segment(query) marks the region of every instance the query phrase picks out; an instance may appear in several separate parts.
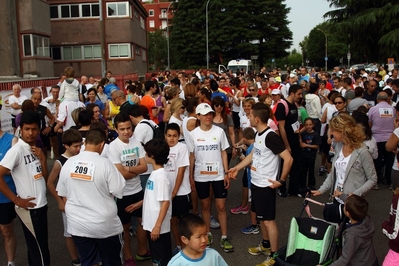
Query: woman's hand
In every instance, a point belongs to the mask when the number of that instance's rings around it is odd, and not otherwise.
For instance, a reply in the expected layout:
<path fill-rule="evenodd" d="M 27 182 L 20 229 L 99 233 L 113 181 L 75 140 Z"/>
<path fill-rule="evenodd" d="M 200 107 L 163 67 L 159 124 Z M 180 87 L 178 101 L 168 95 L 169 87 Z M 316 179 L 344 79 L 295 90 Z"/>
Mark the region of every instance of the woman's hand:
<path fill-rule="evenodd" d="M 312 195 L 315 196 L 319 196 L 323 193 L 321 191 L 317 190 L 311 190 Z"/>

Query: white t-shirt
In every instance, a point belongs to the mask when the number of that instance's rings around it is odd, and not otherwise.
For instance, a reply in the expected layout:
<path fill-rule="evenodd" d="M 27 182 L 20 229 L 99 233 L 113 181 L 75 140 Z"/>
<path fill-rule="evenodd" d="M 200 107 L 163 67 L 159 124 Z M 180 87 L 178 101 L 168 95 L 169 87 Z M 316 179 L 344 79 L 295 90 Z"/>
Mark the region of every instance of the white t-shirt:
<path fill-rule="evenodd" d="M 97 152 L 84 151 L 79 154 L 68 159 L 62 168 L 59 176 L 59 180 L 56 189 L 59 196 L 66 197 L 67 201 L 65 207 L 65 211 L 67 218 L 67 223 L 68 233 L 78 236 L 92 238 L 105 238 L 122 233 L 123 229 L 121 222 L 117 214 L 117 206 L 113 197 L 122 198 L 125 185 L 125 180 L 113 164 L 108 159 L 101 156 Z"/>
<path fill-rule="evenodd" d="M 194 117 L 185 117 L 183 118 L 182 127 L 183 133 L 185 140 L 186 144 L 188 140 L 188 138 L 191 138 L 190 131 L 187 129 L 187 125 L 189 120 L 198 120 Z"/>
<path fill-rule="evenodd" d="M 194 180 L 198 182 L 220 181 L 224 179 L 224 173 L 225 171 L 221 155 L 221 151 L 226 150 L 229 146 L 227 138 L 223 129 L 213 125 L 211 129 L 207 131 L 203 131 L 199 126 L 190 132 L 191 136 L 190 141 L 186 142 L 189 152 L 194 152 L 195 161 Z"/>
<path fill-rule="evenodd" d="M 64 123 L 63 130 L 64 131 L 68 130 L 71 126 L 75 126 L 75 122 L 73 120 L 71 116 L 72 111 L 78 108 L 83 107 L 84 109 L 85 105 L 82 102 L 78 101 L 75 102 L 71 101 L 64 101 L 60 103 L 58 111 L 57 121 L 63 122 Z"/>
<path fill-rule="evenodd" d="M 159 169 L 152 172 L 147 181 L 143 202 L 142 223 L 144 230 L 151 232 L 153 229 L 159 216 L 162 201 L 167 201 L 171 202 L 171 186 L 166 171 L 163 167 Z M 166 215 L 163 220 L 160 230 L 160 234 L 162 234 L 170 232 L 171 206 L 173 206 L 170 204 Z"/>
<path fill-rule="evenodd" d="M 163 165 L 168 174 L 169 182 L 170 180 L 172 190 L 174 189 L 178 171 L 179 167 L 186 167 L 184 174 L 183 180 L 179 189 L 177 193 L 178 196 L 190 194 L 191 190 L 189 175 L 189 155 L 186 144 L 178 142 L 175 146 L 171 147 L 170 148 L 167 164 Z"/>
<path fill-rule="evenodd" d="M 157 127 L 156 123 L 151 120 L 142 119 L 136 126 L 134 130 L 133 137 L 133 138 L 137 140 L 141 143 L 145 144 L 152 139 L 153 139 L 154 132 L 152 128 L 146 123 L 143 123 L 143 121 L 146 121 L 150 123 L 153 127 Z M 147 164 L 148 168 L 146 172 L 141 174 L 142 175 L 147 175 L 152 173 L 153 168 L 151 164 Z"/>
<path fill-rule="evenodd" d="M 345 158 L 341 150 L 337 159 L 335 162 L 336 179 L 335 188 L 338 191 L 342 192 L 343 190 L 343 186 L 345 181 L 346 169 L 352 154 L 351 154 L 346 157 Z M 336 200 L 341 203 L 344 204 L 344 203 L 339 197 L 335 197 Z"/>
<path fill-rule="evenodd" d="M 139 160 L 145 157 L 145 151 L 141 143 L 136 140 L 132 138 L 129 139 L 129 143 L 124 143 L 118 138 L 109 144 L 108 159 L 114 164 L 120 164 L 123 166 L 135 166 L 139 165 Z M 131 179 L 126 180 L 123 196 L 133 195 L 141 191 L 142 189 L 139 175 Z"/>
<path fill-rule="evenodd" d="M 13 95 L 11 95 L 8 99 L 10 106 L 14 103 L 19 103 L 17 104 L 21 106 L 22 104 L 27 98 L 25 95 L 21 95 L 18 98 Z M 21 109 L 15 109 L 11 108 L 11 114 L 15 116 L 21 113 Z"/>
<path fill-rule="evenodd" d="M 41 105 L 44 103 L 46 104 L 42 106 L 46 106 L 50 111 L 53 115 L 55 115 L 57 111 L 56 104 L 55 102 L 51 103 L 48 103 L 50 102 L 48 101 L 53 99 L 53 96 L 49 96 L 42 100 Z"/>
<path fill-rule="evenodd" d="M 19 139 L 17 143 L 9 149 L 0 163 L 4 167 L 10 170 L 13 179 L 16 187 L 17 196 L 24 199 L 34 196 L 35 200 L 30 201 L 36 204 L 36 206 L 28 209 L 35 209 L 43 207 L 47 204 L 46 191 L 46 182 L 43 176 L 40 160 L 32 153 L 30 145 L 21 139 Z"/>

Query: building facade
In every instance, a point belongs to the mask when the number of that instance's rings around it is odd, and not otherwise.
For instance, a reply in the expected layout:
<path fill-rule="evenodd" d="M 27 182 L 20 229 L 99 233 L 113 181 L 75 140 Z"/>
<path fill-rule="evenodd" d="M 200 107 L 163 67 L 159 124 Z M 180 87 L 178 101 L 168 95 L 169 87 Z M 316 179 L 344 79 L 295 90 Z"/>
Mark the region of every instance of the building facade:
<path fill-rule="evenodd" d="M 4 65 L 0 70 L 0 76 L 23 76 L 27 74 L 37 75 L 41 77 L 58 76 L 68 66 L 74 67 L 76 76 L 87 75 L 97 76 L 102 75 L 102 53 L 104 53 L 105 63 L 105 69 L 116 75 L 121 74 L 135 73 L 142 75 L 147 72 L 148 67 L 147 58 L 147 37 L 146 20 L 148 15 L 139 0 L 101 0 L 5 0 L 5 5 L 0 5 L 0 10 L 6 16 L 0 16 L 0 33 L 4 36 L 10 36 L 0 47 L 0 55 Z M 103 42 L 103 51 L 100 47 Z"/>
<path fill-rule="evenodd" d="M 147 24 L 147 28 L 149 32 L 153 32 L 158 29 L 162 30 L 166 30 L 169 22 L 170 25 L 170 21 L 173 17 L 173 14 L 170 7 L 173 2 L 169 1 L 164 1 L 156 0 L 150 1 L 146 0 L 142 0 L 143 5 L 146 10 L 148 14 Z"/>

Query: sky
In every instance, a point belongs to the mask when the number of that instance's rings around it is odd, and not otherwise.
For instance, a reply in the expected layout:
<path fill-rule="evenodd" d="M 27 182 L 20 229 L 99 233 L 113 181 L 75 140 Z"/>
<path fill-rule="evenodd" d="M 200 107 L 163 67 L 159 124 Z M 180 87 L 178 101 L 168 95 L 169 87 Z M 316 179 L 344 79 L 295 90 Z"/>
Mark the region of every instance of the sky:
<path fill-rule="evenodd" d="M 286 5 L 291 8 L 291 10 L 287 17 L 290 22 L 289 27 L 293 34 L 293 44 L 290 50 L 294 49 L 294 48 L 300 51 L 299 44 L 304 38 L 315 26 L 324 21 L 323 15 L 330 10 L 328 0 L 285 0 Z"/>

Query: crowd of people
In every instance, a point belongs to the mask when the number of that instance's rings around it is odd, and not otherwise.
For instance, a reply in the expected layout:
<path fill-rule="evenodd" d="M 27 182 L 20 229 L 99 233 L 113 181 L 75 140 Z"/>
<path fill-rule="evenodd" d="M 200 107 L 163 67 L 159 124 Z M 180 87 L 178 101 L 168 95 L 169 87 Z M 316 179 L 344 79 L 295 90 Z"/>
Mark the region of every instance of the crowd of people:
<path fill-rule="evenodd" d="M 8 266 L 14 266 L 16 241 L 11 224 L 16 215 L 21 220 L 28 250 L 28 265 L 50 266 L 47 218 L 47 189 L 56 200 L 62 214 L 66 244 L 73 265 L 135 266 L 137 261 L 152 260 L 153 265 L 227 265 L 222 256 L 210 247 L 214 240 L 210 228 L 220 228 L 221 236 L 218 243 L 227 254 L 235 249 L 228 235 L 226 201 L 231 180 L 243 169 L 241 204 L 229 211 L 233 214 L 249 214 L 251 223 L 240 230 L 244 234 L 262 234 L 262 242 L 257 246 L 247 248 L 251 255 L 267 254 L 267 259 L 258 266 L 273 265 L 279 249 L 276 219 L 276 196 L 304 197 L 310 190 L 314 197 L 329 192 L 336 206 L 355 224 L 371 223 L 363 197 L 371 190 L 386 186 L 398 195 L 399 168 L 395 154 L 399 140 L 398 70 L 367 73 L 364 69 L 349 71 L 337 68 L 330 73 L 304 67 L 281 74 L 278 68 L 268 72 L 264 67 L 258 73 L 232 72 L 218 74 L 210 71 L 199 69 L 191 75 L 181 72 L 155 73 L 145 82 L 127 80 L 121 89 L 109 70 L 106 77 L 97 80 L 83 76 L 77 81 L 73 67 L 67 67 L 57 83 L 50 90 L 51 96 L 43 98 L 41 88 L 32 88 L 30 99 L 21 94 L 21 87 L 15 83 L 10 101 L 14 135 L 0 130 L 0 225 L 5 241 Z M 397 204 L 393 199 L 390 221 L 384 222 L 384 233 L 390 238 L 390 250 L 383 265 L 397 265 L 399 261 Z M 357 247 L 352 247 L 353 253 L 343 252 L 341 261 L 361 262 L 364 256 L 355 256 Z M 326 177 L 322 184 L 318 184 L 314 175 L 318 153 L 322 158 L 317 174 Z M 375 264 L 375 253 L 370 240 L 367 261 Z M 137 250 L 133 252 L 131 242 L 133 233 L 137 236 Z M 53 168 L 48 171 L 47 157 L 55 159 Z M 213 204 L 218 217 L 211 216 Z M 363 209 L 357 212 L 356 208 L 361 205 Z"/>

